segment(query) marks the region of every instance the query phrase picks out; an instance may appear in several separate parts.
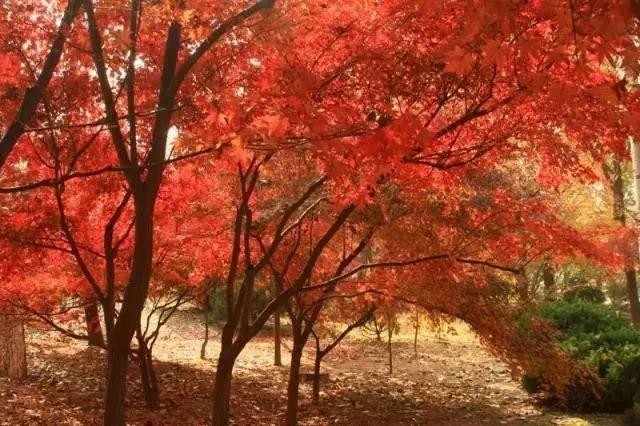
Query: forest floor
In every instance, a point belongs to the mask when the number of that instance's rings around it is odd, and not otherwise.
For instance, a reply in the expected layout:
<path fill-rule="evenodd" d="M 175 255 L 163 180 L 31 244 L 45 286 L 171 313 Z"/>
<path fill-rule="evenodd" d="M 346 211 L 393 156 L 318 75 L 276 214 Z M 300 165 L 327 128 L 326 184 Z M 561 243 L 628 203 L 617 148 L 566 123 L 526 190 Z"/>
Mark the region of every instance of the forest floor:
<path fill-rule="evenodd" d="M 330 355 L 324 365 L 330 380 L 324 384 L 321 403 L 316 406 L 310 402 L 310 385 L 302 385 L 300 423 L 306 425 L 481 425 L 622 425 L 621 416 L 580 416 L 539 407 L 512 379 L 506 367 L 483 349 L 473 334 L 461 324 L 455 324 L 449 333 L 424 332 L 420 334 L 416 359 L 410 334 L 394 337 L 394 373 L 389 375 L 386 345 L 361 335 L 347 340 Z M 53 333 L 32 331 L 29 338 L 29 380 L 20 384 L 0 379 L 0 425 L 86 425 L 101 424 L 104 353 Z M 217 341 L 214 335 L 208 349 L 209 359 L 199 360 L 203 329 L 201 322 L 193 312 L 183 312 L 168 324 L 155 349 L 156 364 L 162 391 L 159 409 L 153 412 L 146 410 L 142 401 L 138 375 L 134 364 L 130 372 L 128 407 L 128 421 L 135 425 L 206 425 L 209 417 Z M 248 346 L 236 364 L 231 403 L 234 425 L 280 425 L 284 411 L 287 373 L 288 341 L 283 349 L 284 367 L 273 367 L 273 339 L 264 335 Z"/>

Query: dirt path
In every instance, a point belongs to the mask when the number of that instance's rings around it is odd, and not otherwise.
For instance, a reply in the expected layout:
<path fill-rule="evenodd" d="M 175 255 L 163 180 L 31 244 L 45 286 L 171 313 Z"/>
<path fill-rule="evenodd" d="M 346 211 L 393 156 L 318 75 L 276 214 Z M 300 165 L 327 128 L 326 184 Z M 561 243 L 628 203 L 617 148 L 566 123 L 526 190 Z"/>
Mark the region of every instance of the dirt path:
<path fill-rule="evenodd" d="M 409 336 L 399 336 L 394 344 L 395 372 L 388 375 L 386 346 L 369 339 L 355 338 L 340 346 L 328 358 L 325 368 L 331 378 L 323 388 L 321 405 L 311 405 L 309 385 L 303 385 L 300 418 L 304 425 L 476 425 L 480 424 L 575 425 L 622 425 L 620 416 L 575 417 L 567 414 L 542 410 L 512 380 L 506 368 L 480 347 L 473 336 L 463 326 L 456 326 L 457 335 L 438 336 L 432 333 L 423 333 L 420 338 L 419 357 L 415 358 Z M 103 353 L 51 333 L 33 333 L 30 340 L 30 380 L 20 386 L 0 379 L 0 425 L 88 425 L 101 423 Z M 138 425 L 205 425 L 209 416 L 214 360 L 199 360 L 202 328 L 196 317 L 186 312 L 172 322 L 159 341 L 156 351 L 157 365 L 162 391 L 160 408 L 155 412 L 148 412 L 136 398 L 130 398 L 128 416 L 130 423 Z M 272 367 L 272 344 L 267 336 L 249 345 L 239 360 L 235 372 L 232 404 L 233 422 L 240 425 L 280 424 L 285 402 L 287 368 Z M 131 369 L 129 396 L 141 395 L 136 370 Z M 216 338 L 207 353 L 217 354 Z M 286 365 L 288 353 L 285 348 L 283 355 Z"/>

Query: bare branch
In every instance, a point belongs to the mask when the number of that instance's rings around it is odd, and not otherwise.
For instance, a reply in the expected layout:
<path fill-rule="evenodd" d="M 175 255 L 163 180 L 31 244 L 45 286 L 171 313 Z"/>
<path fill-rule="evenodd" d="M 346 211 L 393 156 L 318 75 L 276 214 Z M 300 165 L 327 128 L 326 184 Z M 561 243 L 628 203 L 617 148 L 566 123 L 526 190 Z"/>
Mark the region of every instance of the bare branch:
<path fill-rule="evenodd" d="M 224 21 L 207 36 L 207 37 L 184 62 L 181 67 L 177 70 L 172 89 L 174 95 L 181 84 L 192 69 L 207 51 L 219 40 L 227 33 L 255 14 L 263 10 L 271 9 L 275 5 L 275 0 L 260 0 L 253 5 L 230 18 Z"/>
<path fill-rule="evenodd" d="M 516 274 L 521 274 L 521 268 L 516 268 L 500 265 L 487 261 L 452 257 L 448 254 L 440 254 L 403 261 L 396 261 L 373 263 L 360 265 L 344 273 L 318 284 L 303 287 L 300 291 L 311 291 L 325 288 L 352 276 L 361 271 L 380 268 L 384 268 L 405 267 L 438 260 L 449 260 L 460 263 L 470 264 L 488 267 Z"/>

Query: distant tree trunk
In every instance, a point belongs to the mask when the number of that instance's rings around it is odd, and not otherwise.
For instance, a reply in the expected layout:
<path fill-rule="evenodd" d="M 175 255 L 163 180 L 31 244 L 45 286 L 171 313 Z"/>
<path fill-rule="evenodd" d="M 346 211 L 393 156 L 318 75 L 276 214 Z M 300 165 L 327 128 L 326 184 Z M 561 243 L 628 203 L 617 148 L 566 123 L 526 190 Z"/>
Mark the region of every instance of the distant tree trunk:
<path fill-rule="evenodd" d="M 627 291 L 630 304 L 630 311 L 633 324 L 636 328 L 640 327 L 640 302 L 638 298 L 638 292 L 636 274 L 635 268 L 624 275 L 627 275 Z M 631 144 L 632 161 L 633 171 L 633 179 L 634 197 L 636 213 L 640 213 L 640 143 L 632 139 Z M 633 277 L 631 277 L 631 272 L 633 272 Z"/>
<path fill-rule="evenodd" d="M 105 348 L 105 343 L 102 331 L 98 308 L 95 299 L 90 299 L 84 309 L 88 341 L 88 345 Z"/>
<path fill-rule="evenodd" d="M 631 140 L 631 145 L 630 149 L 632 156 L 633 178 L 634 199 L 635 203 L 636 212 L 640 214 L 640 142 L 635 140 Z M 619 168 L 619 162 L 618 165 Z"/>
<path fill-rule="evenodd" d="M 624 196 L 624 184 L 620 162 L 614 159 L 610 168 L 605 167 L 605 173 L 611 183 L 614 199 L 614 219 L 618 221 L 622 226 L 626 225 L 625 201 Z M 635 328 L 640 327 L 640 301 L 638 297 L 637 281 L 635 267 L 631 264 L 625 268 L 625 275 L 631 320 Z M 640 164 L 640 147 L 637 143 L 632 142 L 632 152 L 636 209 L 640 209 L 640 176 L 638 176 Z"/>
<path fill-rule="evenodd" d="M 208 344 L 210 332 L 209 322 L 210 318 L 209 314 L 214 311 L 213 304 L 215 304 L 216 297 L 216 293 L 218 284 L 216 281 L 213 281 L 210 291 L 211 292 L 210 297 L 208 293 L 205 303 L 204 314 L 204 318 L 205 334 L 203 343 L 201 349 L 200 358 L 204 360 L 206 357 L 206 348 Z"/>
<path fill-rule="evenodd" d="M 543 278 L 545 299 L 548 301 L 552 301 L 555 297 L 556 288 L 555 283 L 555 276 L 553 268 L 550 263 L 550 259 L 546 259 L 543 265 Z"/>
<path fill-rule="evenodd" d="M 382 336 L 383 328 L 378 326 L 376 323 L 375 327 L 376 339 L 378 342 L 382 342 Z"/>
<path fill-rule="evenodd" d="M 627 295 L 630 305 L 630 314 L 633 325 L 637 328 L 640 327 L 640 302 L 638 299 L 638 292 L 636 272 L 634 268 L 627 268 L 625 271 L 626 284 L 627 290 Z"/>
<path fill-rule="evenodd" d="M 275 344 L 274 351 L 274 365 L 280 367 L 282 366 L 281 353 L 281 329 L 280 314 L 280 310 L 276 310 L 274 314 L 274 346 Z"/>
<path fill-rule="evenodd" d="M 314 362 L 313 390 L 313 403 L 315 404 L 319 403 L 320 399 L 320 379 L 321 365 L 323 357 L 322 351 L 316 350 L 316 356 Z"/>
<path fill-rule="evenodd" d="M 387 340 L 388 360 L 389 374 L 393 374 L 393 361 L 392 340 L 393 328 L 391 322 L 391 314 L 387 311 Z"/>
<path fill-rule="evenodd" d="M 12 379 L 21 380 L 25 378 L 27 374 L 26 351 L 26 346 L 23 320 L 14 317 L 5 315 L 0 315 L 0 376 L 5 376 Z"/>
<path fill-rule="evenodd" d="M 377 307 L 373 306 L 366 312 L 355 322 L 351 324 L 331 343 L 322 350 L 319 336 L 312 330 L 316 345 L 316 351 L 314 363 L 313 392 L 313 402 L 318 403 L 320 399 L 320 374 L 322 361 L 326 355 L 332 351 L 350 332 L 360 327 L 362 327 L 374 317 L 374 313 Z"/>
<path fill-rule="evenodd" d="M 517 290 L 518 296 L 521 302 L 526 305 L 530 302 L 529 282 L 524 272 L 522 272 L 516 276 L 517 286 Z"/>
<path fill-rule="evenodd" d="M 371 320 L 372 327 L 367 327 L 367 329 L 374 332 L 376 336 L 376 340 L 379 342 L 382 342 L 382 334 L 384 330 L 384 329 L 383 325 L 379 323 L 375 315 L 374 315 Z"/>
<path fill-rule="evenodd" d="M 200 357 L 202 360 L 206 359 L 206 349 L 209 339 L 209 311 L 208 306 L 207 306 L 204 311 L 204 324 L 205 330 L 204 339 L 202 344 L 200 353 Z"/>
<path fill-rule="evenodd" d="M 420 323 L 419 310 L 418 306 L 415 307 L 414 328 L 414 340 L 413 344 L 414 348 L 414 358 L 418 358 L 418 348 L 417 342 L 418 344 L 418 338 Z"/>

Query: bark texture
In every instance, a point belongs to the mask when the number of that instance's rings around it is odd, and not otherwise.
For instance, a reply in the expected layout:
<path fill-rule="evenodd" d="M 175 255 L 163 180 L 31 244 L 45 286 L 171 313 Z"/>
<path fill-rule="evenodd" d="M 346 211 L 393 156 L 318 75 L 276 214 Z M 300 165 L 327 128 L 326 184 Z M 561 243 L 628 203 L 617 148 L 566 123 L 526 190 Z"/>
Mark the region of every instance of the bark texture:
<path fill-rule="evenodd" d="M 84 307 L 88 342 L 89 345 L 103 348 L 106 347 L 102 330 L 98 307 L 96 302 L 94 299 Z"/>
<path fill-rule="evenodd" d="M 282 366 L 281 353 L 281 329 L 280 312 L 278 309 L 274 314 L 274 365 L 280 367 Z"/>
<path fill-rule="evenodd" d="M 12 379 L 21 380 L 27 377 L 26 347 L 24 328 L 24 324 L 20 319 L 6 315 L 0 315 L 0 376 L 8 377 Z"/>
<path fill-rule="evenodd" d="M 618 221 L 622 226 L 626 226 L 625 196 L 624 193 L 624 184 L 620 162 L 618 160 L 614 160 L 610 168 L 605 168 L 605 172 L 611 183 L 614 199 L 614 219 Z M 631 319 L 633 324 L 636 328 L 640 326 L 640 301 L 638 297 L 637 281 L 635 267 L 631 264 L 625 268 L 625 276 L 628 300 Z M 634 192 L 636 209 L 640 208 L 640 176 L 638 176 L 640 164 L 640 145 L 632 141 L 633 172 L 634 170 Z"/>

